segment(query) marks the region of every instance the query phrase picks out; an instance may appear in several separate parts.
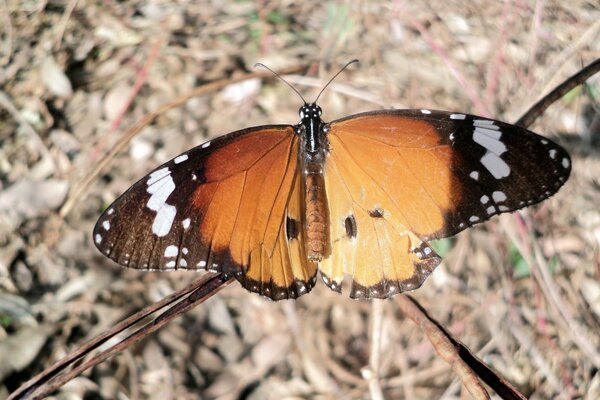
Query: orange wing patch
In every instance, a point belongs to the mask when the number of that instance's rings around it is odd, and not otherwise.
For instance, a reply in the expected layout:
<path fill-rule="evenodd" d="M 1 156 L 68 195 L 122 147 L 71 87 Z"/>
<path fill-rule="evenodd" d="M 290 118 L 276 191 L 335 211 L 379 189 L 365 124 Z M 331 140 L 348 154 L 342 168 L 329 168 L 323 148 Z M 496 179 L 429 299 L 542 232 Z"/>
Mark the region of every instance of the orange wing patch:
<path fill-rule="evenodd" d="M 350 274 L 354 281 L 349 295 L 354 298 L 385 298 L 402 291 L 417 289 L 442 259 L 421 239 L 442 229 L 444 225 L 444 211 L 459 203 L 453 188 L 457 183 L 450 172 L 451 148 L 440 144 L 432 127 L 424 122 L 394 117 L 378 116 L 376 123 L 357 118 L 332 124 L 329 138 L 331 152 L 326 164 L 326 182 L 330 208 L 333 254 L 319 265 L 325 282 L 333 290 L 340 291 L 344 273 Z"/>

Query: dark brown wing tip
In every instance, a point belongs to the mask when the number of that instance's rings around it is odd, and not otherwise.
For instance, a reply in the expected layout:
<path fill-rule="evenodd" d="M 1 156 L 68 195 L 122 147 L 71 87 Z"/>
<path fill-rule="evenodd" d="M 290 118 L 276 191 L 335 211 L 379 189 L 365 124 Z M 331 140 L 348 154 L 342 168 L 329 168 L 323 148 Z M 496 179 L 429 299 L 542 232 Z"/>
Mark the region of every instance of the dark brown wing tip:
<path fill-rule="evenodd" d="M 294 282 L 288 287 L 283 287 L 276 284 L 271 280 L 263 282 L 252 279 L 243 274 L 235 277 L 243 287 L 249 291 L 260 295 L 275 301 L 290 299 L 296 299 L 310 292 L 316 284 L 317 277 L 315 271 L 315 275 L 306 281 L 298 279 L 294 279 Z"/>

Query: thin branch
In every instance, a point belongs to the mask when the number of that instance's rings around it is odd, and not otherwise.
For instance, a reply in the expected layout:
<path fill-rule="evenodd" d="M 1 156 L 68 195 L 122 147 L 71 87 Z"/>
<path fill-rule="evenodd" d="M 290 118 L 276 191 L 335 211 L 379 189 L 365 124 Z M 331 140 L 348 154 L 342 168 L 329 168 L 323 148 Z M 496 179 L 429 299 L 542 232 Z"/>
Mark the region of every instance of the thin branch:
<path fill-rule="evenodd" d="M 9 396 L 8 400 L 27 399 L 40 399 L 50 394 L 67 382 L 84 371 L 98 364 L 149 335 L 179 315 L 188 311 L 206 300 L 233 281 L 232 279 L 225 280 L 220 274 L 207 273 L 188 286 L 168 296 L 162 300 L 133 315 L 120 323 L 110 330 L 93 339 L 73 353 L 49 367 L 23 385 Z M 67 368 L 83 358 L 88 354 L 119 334 L 134 326 L 153 313 L 167 307 L 171 306 L 156 318 L 140 327 L 124 339 L 67 372 L 60 374 Z"/>
<path fill-rule="evenodd" d="M 497 393 L 502 399 L 521 400 L 527 399 L 476 356 L 463 344 L 453 337 L 434 319 L 430 316 L 415 299 L 407 295 L 399 295 L 395 297 L 402 312 L 423 330 L 439 355 L 449 364 L 460 379 L 464 386 L 474 399 L 490 399 L 489 395 L 477 377 L 479 377 Z"/>
<path fill-rule="evenodd" d="M 600 70 L 600 59 L 597 59 L 566 80 L 532 106 L 514 125 L 525 127 L 531 126 L 536 119 L 551 105 L 566 94 L 571 90 L 584 82 Z"/>

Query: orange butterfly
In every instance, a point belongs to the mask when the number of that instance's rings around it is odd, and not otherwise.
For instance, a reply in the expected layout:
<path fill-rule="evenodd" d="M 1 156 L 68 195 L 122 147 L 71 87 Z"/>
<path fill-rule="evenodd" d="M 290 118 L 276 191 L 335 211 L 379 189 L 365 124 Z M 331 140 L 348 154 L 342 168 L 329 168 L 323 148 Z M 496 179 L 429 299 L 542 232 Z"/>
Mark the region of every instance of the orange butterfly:
<path fill-rule="evenodd" d="M 196 147 L 167 162 L 133 185 L 106 210 L 94 227 L 94 241 L 99 250 L 121 265 L 144 270 L 209 270 L 235 277 L 245 288 L 274 300 L 296 298 L 312 290 L 320 270 L 324 283 L 339 293 L 345 273 L 351 276 L 350 298 L 386 298 L 401 292 L 418 288 L 441 261 L 427 241 L 450 236 L 500 213 L 513 211 L 549 198 L 564 184 L 570 174 L 571 162 L 568 154 L 558 144 L 520 127 L 472 115 L 429 110 L 383 110 L 358 114 L 327 123 L 321 119 L 322 110 L 315 102 L 299 107 L 300 121 L 297 125 L 266 125 L 236 131 Z"/>

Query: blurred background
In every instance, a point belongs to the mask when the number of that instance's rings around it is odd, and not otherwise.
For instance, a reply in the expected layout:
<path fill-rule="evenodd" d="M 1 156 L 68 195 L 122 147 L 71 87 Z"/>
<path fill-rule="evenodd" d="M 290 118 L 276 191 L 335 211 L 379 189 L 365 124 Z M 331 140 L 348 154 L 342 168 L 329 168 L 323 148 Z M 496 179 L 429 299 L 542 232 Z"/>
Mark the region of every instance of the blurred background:
<path fill-rule="evenodd" d="M 157 165 L 215 136 L 249 126 L 276 123 L 297 123 L 300 99 L 280 81 L 251 79 L 205 94 L 159 116 L 127 145 L 99 174 L 63 216 L 58 213 L 91 170 L 133 124 L 149 112 L 207 82 L 248 74 L 259 61 L 276 70 L 298 66 L 299 74 L 286 77 L 310 100 L 341 66 L 355 57 L 361 62 L 344 72 L 320 99 L 326 121 L 362 111 L 392 107 L 441 109 L 478 114 L 513 122 L 550 89 L 600 56 L 600 4 L 598 0 L 544 1 L 318 1 L 105 1 L 0 0 L 0 399 L 16 389 L 21 383 L 127 316 L 191 282 L 199 273 L 140 272 L 121 268 L 98 253 L 91 240 L 92 227 L 102 210 L 127 188 Z M 508 214 L 435 245 L 445 260 L 414 295 L 439 322 L 527 396 L 534 399 L 600 398 L 600 132 L 599 113 L 600 79 L 596 76 L 555 103 L 531 128 L 559 143 L 573 155 L 573 175 L 556 196 L 525 212 L 534 225 L 529 231 L 518 216 Z M 320 282 L 312 293 L 296 301 L 269 302 L 233 283 L 213 298 L 140 343 L 63 386 L 56 398 L 147 399 L 369 399 L 368 384 L 360 372 L 369 362 L 371 304 L 331 292 Z M 419 328 L 403 316 L 392 298 L 385 302 L 380 369 L 382 390 L 387 399 L 458 399 L 465 395 L 452 369 L 438 356 Z"/>

